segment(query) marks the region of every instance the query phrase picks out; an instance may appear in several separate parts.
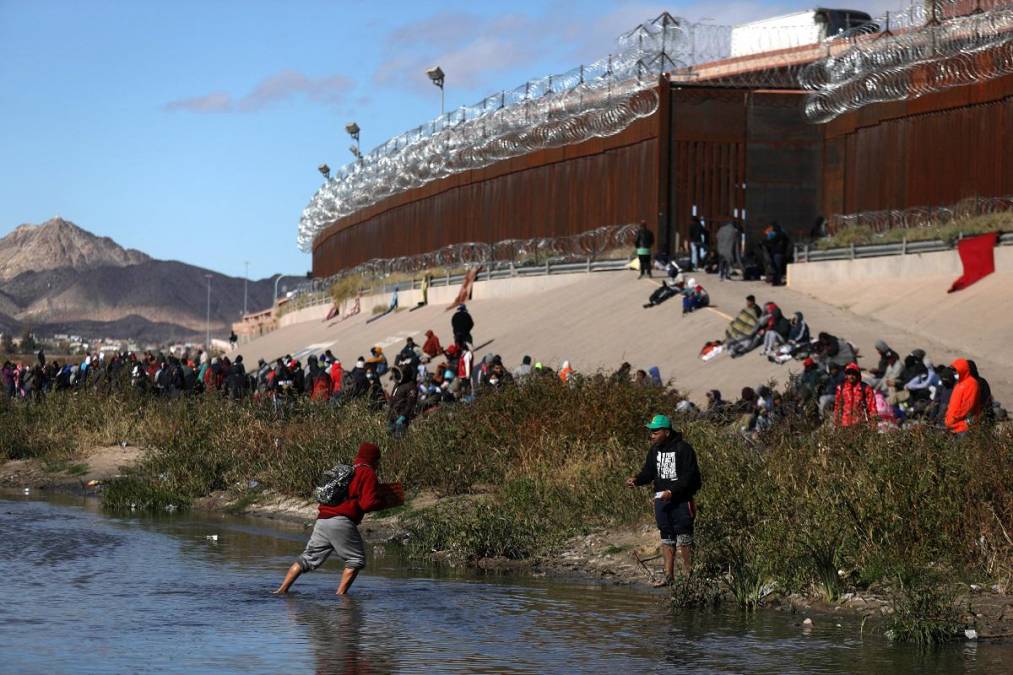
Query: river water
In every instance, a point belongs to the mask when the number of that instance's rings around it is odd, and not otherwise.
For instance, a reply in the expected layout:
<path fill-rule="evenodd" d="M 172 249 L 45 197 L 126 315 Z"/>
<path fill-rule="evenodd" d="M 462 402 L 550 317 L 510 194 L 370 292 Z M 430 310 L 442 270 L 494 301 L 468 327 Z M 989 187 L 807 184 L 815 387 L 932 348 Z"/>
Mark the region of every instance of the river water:
<path fill-rule="evenodd" d="M 770 611 L 749 615 L 736 611 L 670 613 L 658 593 L 612 586 L 571 583 L 524 577 L 462 575 L 406 564 L 389 550 L 373 548 L 369 566 L 346 599 L 334 596 L 341 567 L 332 558 L 322 570 L 302 577 L 287 598 L 270 595 L 292 558 L 299 553 L 309 530 L 248 518 L 196 514 L 118 518 L 103 514 L 94 500 L 62 497 L 47 501 L 0 494 L 0 671 L 5 672 L 390 672 L 573 672 L 577 671 L 638 672 L 1003 672 L 1013 661 L 1013 647 L 966 642 L 927 652 L 890 644 L 878 636 L 860 637 L 858 622 L 816 615 L 813 629 L 799 625 L 803 617 Z"/>

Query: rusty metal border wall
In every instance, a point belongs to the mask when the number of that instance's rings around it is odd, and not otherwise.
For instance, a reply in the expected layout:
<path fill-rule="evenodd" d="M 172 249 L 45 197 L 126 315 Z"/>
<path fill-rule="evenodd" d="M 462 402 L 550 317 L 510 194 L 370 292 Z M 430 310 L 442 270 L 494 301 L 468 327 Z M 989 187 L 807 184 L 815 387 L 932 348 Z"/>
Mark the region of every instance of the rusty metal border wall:
<path fill-rule="evenodd" d="M 953 89 L 904 102 L 875 104 L 861 110 L 846 114 L 826 125 L 823 158 L 823 212 L 827 215 L 909 208 L 929 204 L 948 204 L 974 197 L 994 197 L 1013 193 L 1013 74 L 999 79 Z"/>

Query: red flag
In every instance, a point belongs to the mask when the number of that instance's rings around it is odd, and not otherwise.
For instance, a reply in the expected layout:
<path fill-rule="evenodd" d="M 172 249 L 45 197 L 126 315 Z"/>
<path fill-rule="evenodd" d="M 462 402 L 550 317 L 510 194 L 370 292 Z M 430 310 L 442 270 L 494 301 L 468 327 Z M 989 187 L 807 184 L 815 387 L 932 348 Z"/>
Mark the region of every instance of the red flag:
<path fill-rule="evenodd" d="M 995 271 L 994 250 L 999 235 L 995 232 L 962 239 L 958 243 L 958 250 L 963 266 L 963 275 L 954 282 L 948 292 L 952 292 L 964 289 Z"/>

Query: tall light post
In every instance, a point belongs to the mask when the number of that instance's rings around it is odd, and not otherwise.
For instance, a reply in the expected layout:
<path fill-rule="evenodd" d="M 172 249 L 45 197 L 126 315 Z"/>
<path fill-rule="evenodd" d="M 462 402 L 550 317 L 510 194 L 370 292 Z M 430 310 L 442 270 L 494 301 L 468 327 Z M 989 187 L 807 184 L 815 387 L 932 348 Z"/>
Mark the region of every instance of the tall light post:
<path fill-rule="evenodd" d="M 345 129 L 352 139 L 354 144 L 349 148 L 354 157 L 361 163 L 363 161 L 363 157 L 361 153 L 359 140 L 361 130 L 355 121 L 353 121 L 346 124 Z"/>
<path fill-rule="evenodd" d="M 206 322 L 206 338 L 205 349 L 210 352 L 211 341 L 210 340 L 210 306 L 211 282 L 212 274 L 204 274 L 207 281 L 207 299 Z"/>
<path fill-rule="evenodd" d="M 330 178 L 330 167 L 325 163 L 318 166 L 318 170 L 327 182 Z"/>
<path fill-rule="evenodd" d="M 244 261 L 245 268 L 244 281 L 244 300 L 243 313 L 244 317 L 247 313 L 248 299 L 248 288 L 249 266 L 249 261 Z"/>
<path fill-rule="evenodd" d="M 439 87 L 441 91 L 441 116 L 444 115 L 445 109 L 445 90 L 444 92 L 445 74 L 438 65 L 430 68 L 426 71 L 426 74 L 435 86 Z"/>
<path fill-rule="evenodd" d="M 278 296 L 278 284 L 282 278 L 288 277 L 295 278 L 291 275 L 286 275 L 278 274 L 275 280 L 274 289 L 274 300 L 277 304 Z"/>

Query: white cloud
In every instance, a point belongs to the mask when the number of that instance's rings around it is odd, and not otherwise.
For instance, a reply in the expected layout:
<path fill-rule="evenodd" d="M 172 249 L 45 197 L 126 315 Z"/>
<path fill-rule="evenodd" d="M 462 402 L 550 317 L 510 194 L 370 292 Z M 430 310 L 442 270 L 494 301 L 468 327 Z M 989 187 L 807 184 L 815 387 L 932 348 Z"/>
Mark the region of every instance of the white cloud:
<path fill-rule="evenodd" d="M 202 96 L 179 99 L 165 104 L 164 109 L 170 111 L 178 110 L 201 113 L 252 112 L 260 110 L 274 103 L 301 96 L 308 100 L 325 105 L 337 105 L 344 101 L 352 86 L 351 80 L 340 75 L 335 75 L 318 78 L 310 78 L 300 72 L 292 70 L 283 70 L 262 80 L 250 91 L 237 99 L 227 92 L 215 92 Z"/>

